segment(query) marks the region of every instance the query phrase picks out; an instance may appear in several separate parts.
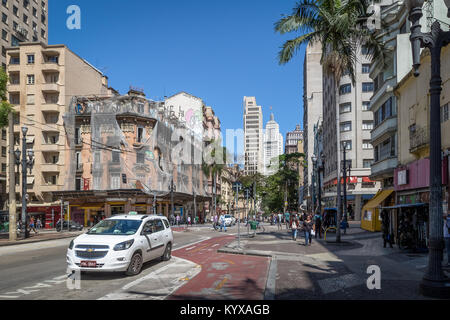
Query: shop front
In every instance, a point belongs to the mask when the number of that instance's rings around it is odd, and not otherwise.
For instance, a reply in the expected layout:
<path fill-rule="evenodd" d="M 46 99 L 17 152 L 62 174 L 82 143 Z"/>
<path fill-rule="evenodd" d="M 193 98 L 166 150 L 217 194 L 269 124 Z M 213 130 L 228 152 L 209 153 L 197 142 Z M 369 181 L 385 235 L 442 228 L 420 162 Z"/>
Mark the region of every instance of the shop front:
<path fill-rule="evenodd" d="M 365 230 L 373 232 L 377 232 L 381 231 L 381 222 L 382 220 L 380 216 L 381 212 L 381 208 L 385 201 L 389 201 L 389 198 L 395 190 L 381 190 L 370 200 L 367 203 L 362 209 L 361 228 Z"/>
<path fill-rule="evenodd" d="M 61 219 L 61 206 L 60 205 L 56 206 L 27 206 L 27 212 L 28 216 L 32 216 L 35 220 L 40 219 L 42 227 L 46 229 L 51 229 L 55 228 L 56 223 Z"/>

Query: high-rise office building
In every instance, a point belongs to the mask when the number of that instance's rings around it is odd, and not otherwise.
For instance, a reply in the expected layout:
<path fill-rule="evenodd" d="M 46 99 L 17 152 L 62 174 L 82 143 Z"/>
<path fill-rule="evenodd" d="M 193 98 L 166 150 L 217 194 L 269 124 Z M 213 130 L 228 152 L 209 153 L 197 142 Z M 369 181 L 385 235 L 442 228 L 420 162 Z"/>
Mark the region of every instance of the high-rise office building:
<path fill-rule="evenodd" d="M 371 172 L 371 167 L 374 157 L 374 151 L 371 142 L 371 132 L 374 126 L 373 114 L 370 110 L 370 102 L 374 89 L 373 81 L 369 78 L 370 60 L 366 47 L 362 46 L 357 53 L 358 58 L 355 69 L 356 82 L 354 86 L 349 75 L 345 75 L 339 80 L 337 93 L 333 75 L 323 74 L 323 122 L 324 192 L 321 197 L 327 206 L 336 206 L 337 200 L 337 190 L 338 176 L 342 179 L 344 166 L 348 175 L 347 187 L 348 204 L 352 206 L 353 211 L 358 218 L 365 201 L 370 199 L 379 191 L 380 183 L 370 180 Z M 346 164 L 343 163 L 343 142 L 346 142 Z M 343 196 L 343 188 L 341 190 Z"/>
<path fill-rule="evenodd" d="M 6 67 L 9 62 L 8 59 L 12 59 L 7 54 L 7 48 L 18 46 L 20 42 L 28 41 L 48 43 L 48 0 L 25 0 L 21 1 L 15 0 L 2 0 L 0 7 L 0 12 L 2 21 L 0 30 L 1 34 L 0 42 L 1 46 L 1 50 L 0 62 L 2 67 L 6 72 Z M 2 128 L 2 137 L 0 140 L 0 148 L 2 151 L 0 158 L 0 164 L 1 168 L 0 175 L 0 209 L 5 209 L 6 193 L 7 148 L 6 132 L 8 128 Z M 11 80 L 13 84 L 17 79 L 15 78 Z"/>
<path fill-rule="evenodd" d="M 303 122 L 304 151 L 307 164 L 304 169 L 304 196 L 308 201 L 308 207 L 312 209 L 312 178 L 313 172 L 312 157 L 314 153 L 314 126 L 322 117 L 323 108 L 322 107 L 323 94 L 322 89 L 322 67 L 320 63 L 322 54 L 321 43 L 310 44 L 306 48 L 305 55 L 303 81 L 304 85 L 303 104 L 304 107 Z"/>
<path fill-rule="evenodd" d="M 263 121 L 262 108 L 261 106 L 257 106 L 255 97 L 244 97 L 243 103 L 244 111 L 244 149 L 245 163 L 244 170 L 245 174 L 250 175 L 258 173 L 263 173 Z"/>
<path fill-rule="evenodd" d="M 267 122 L 266 127 L 264 134 L 264 167 L 263 174 L 268 176 L 276 173 L 278 169 L 278 157 L 283 154 L 283 137 L 279 131 L 279 124 L 274 120 L 274 116 L 272 113 L 271 116 L 270 121 Z"/>

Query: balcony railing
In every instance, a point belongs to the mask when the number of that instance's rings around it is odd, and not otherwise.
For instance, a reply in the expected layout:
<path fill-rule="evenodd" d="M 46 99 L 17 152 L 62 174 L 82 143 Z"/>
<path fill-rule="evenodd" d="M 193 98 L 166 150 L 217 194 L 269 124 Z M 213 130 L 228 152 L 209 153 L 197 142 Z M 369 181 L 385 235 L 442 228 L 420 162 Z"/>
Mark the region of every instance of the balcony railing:
<path fill-rule="evenodd" d="M 410 133 L 410 152 L 414 152 L 419 150 L 428 146 L 429 142 L 429 136 L 427 130 L 424 128 L 418 128 L 414 131 Z"/>

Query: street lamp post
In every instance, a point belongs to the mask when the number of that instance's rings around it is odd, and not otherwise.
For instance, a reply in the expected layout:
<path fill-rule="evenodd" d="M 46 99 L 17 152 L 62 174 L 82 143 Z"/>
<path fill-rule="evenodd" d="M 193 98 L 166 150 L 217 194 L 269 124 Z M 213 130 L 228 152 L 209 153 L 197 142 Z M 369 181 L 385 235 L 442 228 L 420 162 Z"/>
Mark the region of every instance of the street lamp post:
<path fill-rule="evenodd" d="M 315 213 L 315 203 L 316 199 L 315 198 L 316 188 L 315 184 L 316 182 L 317 166 L 317 158 L 315 154 L 312 157 L 313 167 L 312 186 L 312 212 Z"/>
<path fill-rule="evenodd" d="M 28 127 L 22 127 L 22 132 L 23 136 L 22 141 L 22 153 L 18 148 L 15 152 L 16 162 L 17 167 L 22 163 L 22 203 L 21 218 L 24 230 L 24 239 L 29 238 L 29 233 L 27 225 L 27 193 L 27 168 L 30 167 L 30 172 L 31 174 L 31 169 L 33 165 L 34 153 L 31 149 L 27 151 L 27 142 L 26 138 L 28 130 Z M 20 157 L 22 154 L 22 161 L 20 161 Z"/>
<path fill-rule="evenodd" d="M 345 141 L 342 142 L 343 148 L 343 175 L 344 183 L 343 187 L 344 201 L 343 205 L 344 219 L 345 223 L 347 220 L 347 177 L 346 154 L 348 145 L 349 144 Z"/>
<path fill-rule="evenodd" d="M 323 171 L 323 155 L 321 154 L 319 159 L 318 168 L 318 211 L 320 216 L 322 213 L 322 206 L 321 201 L 322 203 L 321 194 L 321 171 Z"/>
<path fill-rule="evenodd" d="M 430 231 L 428 267 L 420 285 L 421 293 L 427 296 L 441 298 L 450 298 L 450 282 L 448 277 L 444 273 L 442 269 L 442 261 L 444 245 L 443 236 L 442 188 L 441 155 L 441 134 L 440 111 L 440 98 L 442 89 L 441 68 L 441 49 L 450 43 L 450 31 L 443 31 L 438 21 L 434 22 L 431 27 L 431 32 L 427 33 L 421 32 L 420 18 L 422 17 L 422 7 L 425 0 L 408 0 L 407 4 L 409 12 L 409 19 L 412 23 L 410 40 L 412 45 L 414 76 L 417 77 L 420 75 L 419 69 L 420 65 L 420 47 L 429 48 L 431 55 L 430 105 L 430 200 L 429 221 Z M 450 17 L 450 0 L 445 0 L 445 4 L 449 10 L 447 15 Z"/>

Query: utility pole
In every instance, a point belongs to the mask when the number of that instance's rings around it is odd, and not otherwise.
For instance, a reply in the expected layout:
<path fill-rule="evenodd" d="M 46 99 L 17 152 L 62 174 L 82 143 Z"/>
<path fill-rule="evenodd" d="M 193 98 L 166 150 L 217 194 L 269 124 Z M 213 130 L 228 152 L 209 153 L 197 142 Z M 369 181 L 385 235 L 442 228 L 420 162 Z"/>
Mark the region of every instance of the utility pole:
<path fill-rule="evenodd" d="M 29 235 L 27 221 L 27 201 L 26 197 L 27 193 L 27 145 L 26 136 L 28 129 L 27 127 L 22 127 L 22 131 L 23 135 L 22 140 L 22 211 L 22 222 L 25 229 L 25 231 L 24 235 L 25 239 L 29 238 Z"/>
<path fill-rule="evenodd" d="M 344 206 L 343 210 L 344 214 L 344 221 L 347 222 L 347 180 L 347 171 L 346 158 L 347 144 L 344 140 L 343 145 L 343 172 L 344 186 L 343 190 L 344 196 L 344 202 L 343 206 Z"/>
<path fill-rule="evenodd" d="M 170 190 L 171 192 L 171 208 L 172 216 L 175 216 L 174 201 L 174 182 L 172 177 L 171 182 Z"/>
<path fill-rule="evenodd" d="M 17 240 L 17 224 L 16 220 L 17 216 L 16 207 L 16 183 L 15 168 L 14 135 L 14 117 L 11 111 L 8 116 L 9 143 L 9 190 L 9 240 L 13 241 Z"/>

